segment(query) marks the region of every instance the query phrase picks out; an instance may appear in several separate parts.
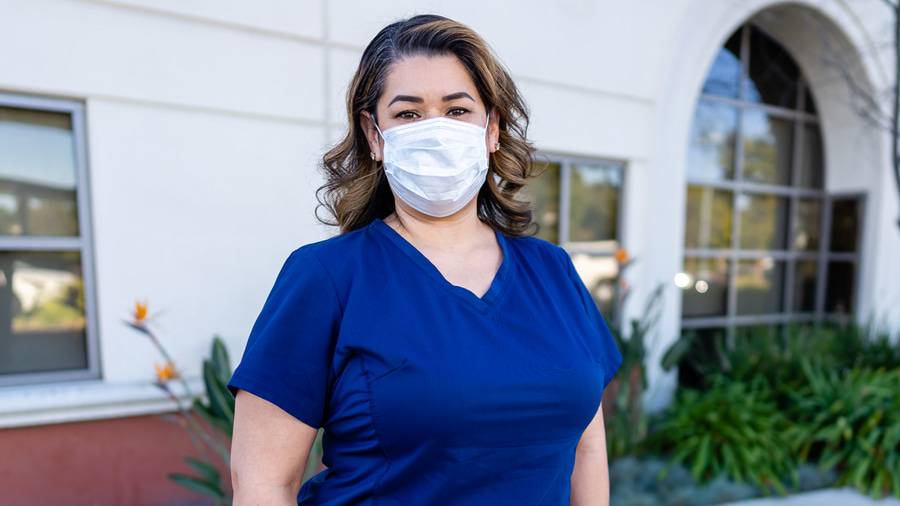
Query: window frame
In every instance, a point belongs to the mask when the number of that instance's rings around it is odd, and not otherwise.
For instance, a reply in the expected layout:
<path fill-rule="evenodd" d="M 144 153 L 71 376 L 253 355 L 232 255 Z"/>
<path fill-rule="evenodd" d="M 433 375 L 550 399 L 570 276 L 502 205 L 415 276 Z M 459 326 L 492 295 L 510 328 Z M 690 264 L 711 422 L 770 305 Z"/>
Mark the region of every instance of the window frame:
<path fill-rule="evenodd" d="M 826 320 L 841 324 L 849 323 L 858 311 L 861 267 L 865 245 L 863 238 L 868 195 L 862 191 L 836 191 L 828 194 L 823 202 L 825 216 L 823 220 L 823 227 L 827 227 L 820 246 L 818 264 L 820 281 L 817 286 L 816 299 L 816 317 L 821 320 Z M 828 266 L 831 261 L 847 262 L 852 264 L 854 272 L 852 292 L 853 307 L 849 313 L 830 313 L 825 311 L 828 281 Z M 855 240 L 856 252 L 832 252 L 830 248 L 833 213 L 833 204 L 835 200 L 855 200 L 858 206 L 857 213 L 857 227 Z"/>
<path fill-rule="evenodd" d="M 596 258 L 614 260 L 616 256 L 616 250 L 622 249 L 627 250 L 624 245 L 626 238 L 625 218 L 629 165 L 627 160 L 609 157 L 599 157 L 569 154 L 546 150 L 538 150 L 533 160 L 538 164 L 559 163 L 559 206 L 557 210 L 559 214 L 556 245 L 560 247 L 570 255 L 585 255 Z M 569 215 L 571 208 L 571 175 L 576 163 L 591 164 L 609 164 L 618 167 L 620 174 L 620 182 L 616 210 L 616 249 L 612 251 L 599 250 L 587 245 L 581 246 L 579 242 L 569 242 Z M 623 308 L 614 303 L 613 314 L 603 314 L 608 326 L 616 331 L 621 332 Z M 616 274 L 621 277 L 621 269 Z"/>
<path fill-rule="evenodd" d="M 725 314 L 720 316 L 685 317 L 682 312 L 679 316 L 681 329 L 724 328 L 729 339 L 733 338 L 737 327 L 748 325 L 818 322 L 840 317 L 825 312 L 828 261 L 833 260 L 852 260 L 854 264 L 853 300 L 858 302 L 860 269 L 863 247 L 862 236 L 865 220 L 865 193 L 847 193 L 827 192 L 827 159 L 819 114 L 807 112 L 806 96 L 813 96 L 808 81 L 800 70 L 796 92 L 796 106 L 792 109 L 748 100 L 746 95 L 749 72 L 751 24 L 755 29 L 765 32 L 762 28 L 751 23 L 741 25 L 740 68 L 737 99 L 708 93 L 702 89 L 694 105 L 695 109 L 704 101 L 733 106 L 739 111 L 733 148 L 734 172 L 732 179 L 707 179 L 686 175 L 685 188 L 692 186 L 726 190 L 732 193 L 731 240 L 728 248 L 689 248 L 683 239 L 682 267 L 686 258 L 725 258 L 728 263 Z M 744 180 L 744 113 L 748 110 L 761 111 L 765 114 L 792 121 L 791 167 L 790 182 L 786 185 L 769 184 Z M 783 250 L 761 250 L 741 249 L 741 209 L 737 203 L 740 196 L 746 193 L 787 198 L 786 243 Z M 737 278 L 739 261 L 755 259 L 770 258 L 776 262 L 783 262 L 780 291 L 783 309 L 777 313 L 738 315 L 738 295 Z M 859 202 L 857 249 L 856 253 L 834 254 L 829 251 L 831 235 L 831 209 L 833 200 L 858 196 Z M 794 236 L 797 223 L 799 199 L 812 197 L 819 202 L 819 245 L 815 251 L 803 251 L 795 249 Z M 797 260 L 815 260 L 817 265 L 815 307 L 811 312 L 795 311 L 793 302 Z M 801 186 L 801 170 L 806 126 L 814 126 L 819 130 L 821 155 L 821 185 L 818 189 Z M 853 306 L 850 317 L 859 309 Z M 689 218 L 685 207 L 685 221 Z"/>
<path fill-rule="evenodd" d="M 79 232 L 78 237 L 30 236 L 18 236 L 0 235 L 0 251 L 9 252 L 40 251 L 76 251 L 80 253 L 85 313 L 86 352 L 87 368 L 75 369 L 8 374 L 0 374 L 0 386 L 24 385 L 95 379 L 101 378 L 94 261 L 93 235 L 91 225 L 92 215 L 87 163 L 88 162 L 85 107 L 82 101 L 70 99 L 0 92 L 0 106 L 68 114 L 71 118 L 73 142 L 73 162 L 75 170 L 75 185 Z"/>
<path fill-rule="evenodd" d="M 619 248 L 624 248 L 625 238 L 625 228 L 624 211 L 626 207 L 626 187 L 628 183 L 628 164 L 626 160 L 608 157 L 597 157 L 567 154 L 553 151 L 539 150 L 534 158 L 537 163 L 558 163 L 560 167 L 560 179 L 559 206 L 558 210 L 559 219 L 557 231 L 557 244 L 571 254 L 587 254 L 600 257 L 613 257 L 616 252 L 605 252 L 587 247 L 580 247 L 578 242 L 569 241 L 571 174 L 575 164 L 579 163 L 588 164 L 610 164 L 619 166 L 621 173 L 621 181 L 616 211 L 616 241 Z"/>

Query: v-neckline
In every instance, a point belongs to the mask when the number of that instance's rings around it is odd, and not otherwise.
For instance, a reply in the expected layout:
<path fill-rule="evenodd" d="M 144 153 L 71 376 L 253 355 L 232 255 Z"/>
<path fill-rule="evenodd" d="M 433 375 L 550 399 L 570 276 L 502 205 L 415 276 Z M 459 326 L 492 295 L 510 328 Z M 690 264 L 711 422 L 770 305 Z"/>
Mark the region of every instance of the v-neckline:
<path fill-rule="evenodd" d="M 480 297 L 465 287 L 452 284 L 428 258 L 403 236 L 380 218 L 375 218 L 372 223 L 373 227 L 379 231 L 438 283 L 473 305 L 481 312 L 486 312 L 496 305 L 497 301 L 508 285 L 509 277 L 512 271 L 510 254 L 505 235 L 499 230 L 493 229 L 497 241 L 501 249 L 503 258 L 486 292 Z"/>

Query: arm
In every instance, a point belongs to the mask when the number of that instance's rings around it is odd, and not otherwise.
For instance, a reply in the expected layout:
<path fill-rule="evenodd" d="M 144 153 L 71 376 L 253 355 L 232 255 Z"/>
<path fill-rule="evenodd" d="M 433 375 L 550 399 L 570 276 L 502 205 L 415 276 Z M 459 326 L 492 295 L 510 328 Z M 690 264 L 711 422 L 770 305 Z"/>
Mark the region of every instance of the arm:
<path fill-rule="evenodd" d="M 577 446 L 575 462 L 571 480 L 571 488 L 570 505 L 575 506 L 608 506 L 610 501 L 610 490 L 605 431 L 602 408 L 600 404 L 593 419 L 584 432 Z"/>
<path fill-rule="evenodd" d="M 231 452 L 231 476 L 234 493 L 234 506 L 258 505 L 296 505 L 297 497 L 309 452 L 317 433 L 316 429 L 297 419 L 270 402 L 247 391 L 241 389 L 235 398 L 235 413 Z"/>
<path fill-rule="evenodd" d="M 319 429 L 327 423 L 329 386 L 332 380 L 330 370 L 335 338 L 342 314 L 341 303 L 329 273 L 310 247 L 304 246 L 293 251 L 285 261 L 252 328 L 241 360 L 227 386 L 235 398 L 235 413 L 232 439 L 231 474 L 235 505 L 295 505 L 310 450 Z"/>

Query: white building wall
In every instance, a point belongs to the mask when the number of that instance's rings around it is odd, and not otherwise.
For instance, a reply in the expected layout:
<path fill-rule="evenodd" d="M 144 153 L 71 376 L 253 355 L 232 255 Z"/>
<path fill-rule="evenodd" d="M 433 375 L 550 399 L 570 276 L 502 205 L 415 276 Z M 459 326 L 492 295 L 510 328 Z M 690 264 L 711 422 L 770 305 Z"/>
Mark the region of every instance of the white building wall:
<path fill-rule="evenodd" d="M 328 143 L 342 135 L 345 124 L 344 93 L 365 45 L 385 24 L 416 13 L 435 12 L 464 22 L 483 35 L 512 72 L 532 111 L 531 138 L 540 150 L 626 160 L 624 246 L 638 259 L 629 281 L 636 290 L 630 309 L 633 317 L 655 282 L 669 284 L 654 360 L 679 331 L 680 299 L 670 279 L 681 269 L 687 133 L 701 82 L 721 42 L 749 16 L 775 1 L 661 0 L 645 1 L 389 2 L 267 0 L 251 2 L 200 0 L 0 0 L 0 85 L 0 91 L 76 98 L 86 101 L 90 184 L 103 377 L 102 381 L 0 389 L 0 426 L 22 425 L 76 418 L 104 417 L 165 409 L 167 404 L 145 387 L 160 359 L 143 339 L 123 324 L 136 298 L 148 297 L 151 313 L 160 310 L 160 334 L 188 375 L 195 376 L 213 333 L 225 337 L 236 360 L 285 254 L 298 245 L 337 233 L 314 219 L 315 190 L 322 180 L 315 166 Z M 891 183 L 883 138 L 866 147 L 871 162 L 865 178 L 829 176 L 829 185 L 859 184 L 875 193 L 869 199 L 861 307 L 887 311 L 900 321 L 900 235 L 892 224 L 898 215 L 896 191 Z M 856 45 L 881 32 L 886 17 L 877 0 L 850 2 L 805 0 L 797 3 L 825 12 Z M 651 367 L 651 405 L 664 403 L 674 379 Z M 890 72 L 884 62 L 865 61 L 862 69 L 879 85 Z M 843 133 L 826 131 L 826 143 Z"/>

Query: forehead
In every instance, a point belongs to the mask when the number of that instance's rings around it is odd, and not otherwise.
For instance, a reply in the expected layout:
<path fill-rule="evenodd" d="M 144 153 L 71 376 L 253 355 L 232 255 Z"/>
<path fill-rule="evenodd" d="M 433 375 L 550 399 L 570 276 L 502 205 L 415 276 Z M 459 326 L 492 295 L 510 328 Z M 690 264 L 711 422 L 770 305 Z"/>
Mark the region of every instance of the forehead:
<path fill-rule="evenodd" d="M 443 96 L 460 91 L 467 91 L 474 99 L 479 100 L 475 84 L 465 67 L 454 54 L 429 56 L 417 55 L 400 59 L 394 62 L 388 72 L 385 83 L 385 88 L 380 101 L 386 104 L 396 95 L 401 94 L 422 97 L 427 101 L 440 101 Z M 394 105 L 404 105 L 398 102 Z"/>

